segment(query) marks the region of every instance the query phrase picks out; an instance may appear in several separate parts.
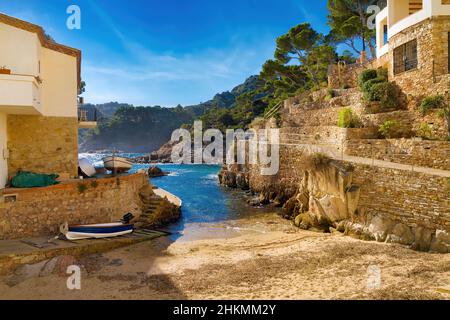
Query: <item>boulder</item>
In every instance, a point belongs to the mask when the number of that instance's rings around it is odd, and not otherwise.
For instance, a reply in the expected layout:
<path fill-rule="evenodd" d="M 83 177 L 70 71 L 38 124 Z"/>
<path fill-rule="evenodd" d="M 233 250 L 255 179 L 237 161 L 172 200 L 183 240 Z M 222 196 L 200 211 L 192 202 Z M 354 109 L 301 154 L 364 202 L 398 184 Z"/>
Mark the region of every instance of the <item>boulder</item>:
<path fill-rule="evenodd" d="M 247 200 L 247 203 L 252 206 L 256 206 L 255 207 L 260 205 L 260 203 L 259 198 L 255 197 L 252 198 Z"/>
<path fill-rule="evenodd" d="M 224 170 L 220 173 L 219 178 L 219 179 L 222 185 L 232 188 L 236 188 L 237 187 L 236 178 L 236 174 L 233 172 L 226 170 Z"/>
<path fill-rule="evenodd" d="M 334 196 L 328 195 L 318 200 L 322 210 L 321 211 L 329 222 L 332 223 L 338 222 L 349 218 L 346 205 L 340 198 Z"/>
<path fill-rule="evenodd" d="M 53 273 L 62 276 L 66 276 L 67 274 L 67 268 L 72 265 L 77 265 L 77 261 L 75 257 L 67 255 L 63 255 L 65 256 L 60 256 L 58 257 L 53 270 Z"/>
<path fill-rule="evenodd" d="M 156 166 L 151 166 L 148 170 L 148 174 L 150 178 L 159 177 L 161 177 L 167 175 L 167 173 L 163 172 L 163 170 Z"/>
<path fill-rule="evenodd" d="M 368 233 L 372 235 L 375 239 L 376 241 L 380 242 L 384 242 L 392 229 L 394 225 L 394 223 L 391 219 L 385 218 L 383 218 L 379 216 L 375 216 L 370 222 L 369 226 L 368 227 Z"/>
<path fill-rule="evenodd" d="M 413 246 L 414 249 L 421 251 L 429 251 L 431 243 L 433 232 L 432 230 L 424 227 L 417 227 L 414 232 L 415 238 Z"/>
<path fill-rule="evenodd" d="M 411 228 L 401 223 L 397 223 L 392 230 L 392 233 L 387 236 L 386 242 L 403 244 L 404 245 L 410 245 L 414 243 L 415 238 Z"/>
<path fill-rule="evenodd" d="M 290 199 L 286 201 L 282 208 L 282 216 L 287 219 L 292 219 L 290 218 L 297 216 L 300 212 L 301 214 L 298 201 L 295 196 L 293 197 L 290 198 Z"/>
<path fill-rule="evenodd" d="M 308 208 L 309 206 L 309 212 L 316 217 L 316 219 L 320 221 L 324 220 L 325 214 L 323 209 L 319 201 L 319 200 L 312 196 L 309 199 L 309 203 Z"/>
<path fill-rule="evenodd" d="M 450 253 L 450 232 L 443 230 L 436 230 L 435 235 L 431 243 L 430 250 L 435 252 L 442 253 Z"/>
<path fill-rule="evenodd" d="M 296 226 L 302 229 L 307 230 L 315 226 L 318 226 L 318 223 L 314 216 L 309 213 L 302 213 L 295 217 L 294 223 Z"/>
<path fill-rule="evenodd" d="M 260 204 L 265 205 L 269 204 L 270 202 L 270 195 L 266 193 L 262 192 L 259 196 L 259 200 Z"/>
<path fill-rule="evenodd" d="M 43 268 L 41 270 L 39 274 L 40 277 L 44 277 L 52 274 L 54 271 L 57 265 L 58 261 L 58 256 L 47 261 Z"/>
<path fill-rule="evenodd" d="M 249 190 L 250 186 L 249 188 L 248 174 L 247 176 L 245 173 L 238 173 L 236 176 L 236 186 L 244 191 Z"/>

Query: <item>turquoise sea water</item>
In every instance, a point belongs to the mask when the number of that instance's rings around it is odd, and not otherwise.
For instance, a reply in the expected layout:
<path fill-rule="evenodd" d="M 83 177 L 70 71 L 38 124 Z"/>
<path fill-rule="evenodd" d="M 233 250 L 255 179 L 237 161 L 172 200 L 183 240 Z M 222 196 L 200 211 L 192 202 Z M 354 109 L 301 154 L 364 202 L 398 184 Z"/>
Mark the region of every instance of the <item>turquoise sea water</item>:
<path fill-rule="evenodd" d="M 202 165 L 189 165 L 157 164 L 164 172 L 170 172 L 168 176 L 160 177 L 151 179 L 151 183 L 172 193 L 183 200 L 182 215 L 180 221 L 168 227 L 169 231 L 181 233 L 185 234 L 188 233 L 204 232 L 205 228 L 209 228 L 213 225 L 217 226 L 219 224 L 224 226 L 222 230 L 233 230 L 233 224 L 230 225 L 230 221 L 245 218 L 266 212 L 266 208 L 256 208 L 251 206 L 246 203 L 243 191 L 233 190 L 220 186 L 217 175 L 220 170 L 220 166 Z M 85 157 L 98 166 L 102 165 L 101 158 L 105 155 L 95 154 L 84 154 L 79 157 Z M 135 172 L 140 169 L 148 169 L 150 165 L 146 164 L 135 164 L 131 172 Z M 135 154 L 121 154 L 124 156 L 130 157 L 139 156 Z M 212 234 L 218 232 L 217 228 L 211 230 Z"/>

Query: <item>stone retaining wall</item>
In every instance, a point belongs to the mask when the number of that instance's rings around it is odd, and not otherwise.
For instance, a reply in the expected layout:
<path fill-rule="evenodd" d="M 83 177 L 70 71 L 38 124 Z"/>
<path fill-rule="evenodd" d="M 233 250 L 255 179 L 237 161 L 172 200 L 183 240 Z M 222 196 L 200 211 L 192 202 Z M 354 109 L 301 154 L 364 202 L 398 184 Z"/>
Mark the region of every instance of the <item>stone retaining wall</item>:
<path fill-rule="evenodd" d="M 284 143 L 293 144 L 297 143 L 326 144 L 331 145 L 339 149 L 347 140 L 366 139 L 376 138 L 378 135 L 378 128 L 342 128 L 335 126 L 306 126 L 302 127 L 282 128 L 280 130 L 280 141 L 283 145 Z"/>
<path fill-rule="evenodd" d="M 0 192 L 0 239 L 11 239 L 47 235 L 57 235 L 60 225 L 66 222 L 70 224 L 79 224 L 102 223 L 117 221 L 126 213 L 130 212 L 137 217 L 141 214 L 142 203 L 139 197 L 139 191 L 149 184 L 147 176 L 143 174 L 134 174 L 132 175 L 101 179 L 77 180 L 42 188 L 18 189 L 5 189 Z M 11 196 L 15 194 L 15 201 Z"/>
<path fill-rule="evenodd" d="M 450 187 L 448 178 L 428 175 L 411 171 L 398 170 L 360 165 L 354 165 L 355 169 L 353 173 L 353 182 L 359 185 L 361 189 L 360 199 L 358 207 L 359 215 L 367 217 L 376 215 L 380 216 L 401 222 L 412 228 L 423 227 L 434 230 L 439 229 L 444 229 L 450 232 Z"/>
<path fill-rule="evenodd" d="M 395 139 L 381 140 L 371 139 L 367 140 L 362 139 L 358 140 L 350 140 L 346 141 L 344 149 L 345 154 L 353 156 L 372 158 L 387 161 L 418 166 L 427 167 L 445 170 L 450 170 L 450 142 L 444 141 L 425 141 L 406 139 Z"/>
<path fill-rule="evenodd" d="M 375 69 L 387 66 L 388 62 L 388 54 L 378 59 L 367 62 L 363 64 L 357 63 L 343 66 L 339 67 L 338 65 L 330 65 L 328 72 L 328 87 L 331 89 L 339 89 L 345 87 L 355 88 L 358 84 L 358 76 L 364 69 L 371 68 Z"/>
<path fill-rule="evenodd" d="M 408 245 L 415 249 L 427 251 L 450 252 L 450 179 L 411 171 L 377 167 L 333 160 L 327 164 L 326 160 L 319 166 L 312 166 L 307 156 L 314 154 L 314 150 L 304 147 L 280 145 L 280 170 L 275 176 L 262 176 L 258 165 L 248 166 L 245 171 L 251 190 L 261 193 L 260 198 L 267 203 L 270 199 L 277 203 L 284 203 L 283 214 L 293 220 L 299 227 L 328 230 L 328 225 L 346 234 L 369 240 L 393 242 Z"/>

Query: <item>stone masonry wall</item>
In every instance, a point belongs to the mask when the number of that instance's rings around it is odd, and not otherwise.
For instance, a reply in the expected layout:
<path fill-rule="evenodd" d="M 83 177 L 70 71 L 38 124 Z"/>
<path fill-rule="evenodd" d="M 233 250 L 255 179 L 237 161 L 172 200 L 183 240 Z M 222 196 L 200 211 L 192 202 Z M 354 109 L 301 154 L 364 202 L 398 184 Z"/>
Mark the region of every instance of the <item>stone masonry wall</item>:
<path fill-rule="evenodd" d="M 11 178 L 20 170 L 46 174 L 55 173 L 59 174 L 63 178 L 72 178 L 77 177 L 78 169 L 78 118 L 32 116 L 24 115 L 8 115 L 7 123 L 8 139 L 8 148 L 10 151 L 10 157 L 8 160 L 8 173 Z"/>
<path fill-rule="evenodd" d="M 353 173 L 353 182 L 359 185 L 361 189 L 360 199 L 358 207 L 359 215 L 363 219 L 370 219 L 370 216 L 378 215 L 387 218 L 401 222 L 408 226 L 413 228 L 422 227 L 433 230 L 440 229 L 450 231 L 450 186 L 448 178 L 428 175 L 411 171 L 398 170 L 359 165 L 355 165 L 355 169 Z"/>
<path fill-rule="evenodd" d="M 315 153 L 308 148 L 280 145 L 280 170 L 275 176 L 262 176 L 257 165 L 248 166 L 247 171 L 250 189 L 261 194 L 260 199 L 284 199 L 287 209 L 293 202 L 296 208 L 305 208 L 308 204 L 308 199 L 305 203 L 305 182 L 308 186 L 309 201 L 309 212 L 291 215 L 297 226 L 297 219 L 301 224 L 312 219 L 320 222 L 324 218 L 332 222 L 332 227 L 346 234 L 369 240 L 393 242 L 408 245 L 415 249 L 426 251 L 450 252 L 450 179 L 443 177 L 411 171 L 394 169 L 337 161 L 333 161 L 334 164 L 317 169 L 311 168 L 305 160 L 305 155 Z M 344 169 L 340 174 L 334 169 L 340 162 Z M 340 190 L 340 194 L 335 190 Z"/>
<path fill-rule="evenodd" d="M 402 89 L 406 94 L 419 95 L 445 94 L 450 88 L 450 79 L 448 61 L 448 34 L 450 31 L 450 19 L 447 17 L 434 17 L 432 18 L 413 26 L 391 38 L 389 44 L 391 50 L 389 51 L 390 71 L 391 80 L 395 81 Z M 418 68 L 396 75 L 393 72 L 393 53 L 395 48 L 417 38 L 418 56 Z"/>
<path fill-rule="evenodd" d="M 376 138 L 378 134 L 378 128 L 342 128 L 335 126 L 307 126 L 303 127 L 280 128 L 280 142 L 283 144 L 320 144 L 331 145 L 334 147 L 339 149 L 347 140 L 360 139 L 369 139 Z"/>
<path fill-rule="evenodd" d="M 373 68 L 375 69 L 388 66 L 388 55 L 386 55 L 378 59 L 367 62 L 363 64 L 357 63 L 349 65 L 339 67 L 338 65 L 330 65 L 328 72 L 328 87 L 331 89 L 339 89 L 345 87 L 353 88 L 357 87 L 358 79 L 359 74 L 365 69 L 369 68 Z"/>
<path fill-rule="evenodd" d="M 381 160 L 417 166 L 427 167 L 445 170 L 450 170 L 450 142 L 446 141 L 426 141 L 406 139 L 389 139 L 385 140 L 367 139 L 351 140 L 346 141 L 344 149 L 345 154 L 360 157 L 373 158 Z"/>
<path fill-rule="evenodd" d="M 0 239 L 11 239 L 44 235 L 53 236 L 57 235 L 60 225 L 66 222 L 73 224 L 105 223 L 116 221 L 129 211 L 137 217 L 141 215 L 142 202 L 139 197 L 139 192 L 144 186 L 148 186 L 149 182 L 145 174 L 136 174 L 113 178 L 80 180 L 76 180 L 53 186 L 41 188 L 21 189 L 4 189 L 0 195 Z M 6 197 L 6 203 L 3 197 L 11 194 L 16 195 L 16 201 L 12 202 Z"/>

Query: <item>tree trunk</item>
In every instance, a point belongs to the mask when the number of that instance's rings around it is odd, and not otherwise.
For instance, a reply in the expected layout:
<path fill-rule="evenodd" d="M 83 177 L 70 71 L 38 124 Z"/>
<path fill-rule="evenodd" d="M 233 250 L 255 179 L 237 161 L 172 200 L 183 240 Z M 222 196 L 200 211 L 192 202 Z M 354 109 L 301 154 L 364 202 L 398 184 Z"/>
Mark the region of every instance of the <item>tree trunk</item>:
<path fill-rule="evenodd" d="M 368 45 L 370 49 L 372 59 L 376 59 L 376 49 L 374 45 L 372 43 L 370 39 L 368 42 Z"/>
<path fill-rule="evenodd" d="M 361 29 L 360 29 L 362 41 L 362 51 L 366 51 L 366 43 L 364 31 L 365 23 L 365 17 L 362 6 L 361 1 L 362 0 L 358 0 L 358 13 L 360 17 L 361 23 Z"/>

